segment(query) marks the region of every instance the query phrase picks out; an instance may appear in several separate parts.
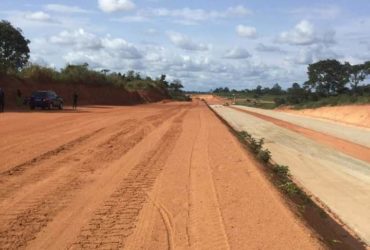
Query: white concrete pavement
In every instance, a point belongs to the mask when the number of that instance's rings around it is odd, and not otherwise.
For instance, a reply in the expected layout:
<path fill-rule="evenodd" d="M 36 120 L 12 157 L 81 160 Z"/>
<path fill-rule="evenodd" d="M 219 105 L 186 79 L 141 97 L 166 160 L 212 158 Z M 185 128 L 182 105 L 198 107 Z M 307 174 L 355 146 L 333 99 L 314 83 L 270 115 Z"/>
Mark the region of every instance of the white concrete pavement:
<path fill-rule="evenodd" d="M 291 172 L 295 179 L 308 190 L 325 204 L 344 222 L 351 228 L 368 244 L 370 243 L 370 164 L 366 162 L 354 158 L 295 132 L 278 126 L 274 124 L 243 112 L 219 105 L 210 106 L 232 126 L 237 130 L 244 130 L 251 134 L 257 138 L 265 138 L 265 147 L 271 151 L 273 160 L 278 163 L 289 166 Z M 300 117 L 291 117 L 272 113 L 275 111 L 257 110 L 260 113 L 271 116 L 278 119 L 281 115 L 287 121 L 312 129 L 314 128 L 322 132 L 327 131 L 337 136 L 345 134 L 346 141 L 352 139 L 347 137 L 351 134 L 350 130 L 340 132 L 339 128 L 345 129 L 341 124 L 335 124 L 336 129 L 332 129 L 332 122 L 328 121 L 317 121 L 313 118 L 308 118 L 303 121 L 299 121 Z M 369 144 L 359 136 L 355 141 L 364 145 Z M 357 132 L 365 137 L 366 133 Z M 255 108 L 252 112 L 256 112 Z"/>
<path fill-rule="evenodd" d="M 281 120 L 285 121 L 310 129 L 330 135 L 352 142 L 368 147 L 370 147 L 370 129 L 341 123 L 324 119 L 317 118 L 301 115 L 289 113 L 279 112 L 272 110 L 260 109 L 237 105 L 234 105 L 234 107 L 254 112 L 272 117 Z"/>

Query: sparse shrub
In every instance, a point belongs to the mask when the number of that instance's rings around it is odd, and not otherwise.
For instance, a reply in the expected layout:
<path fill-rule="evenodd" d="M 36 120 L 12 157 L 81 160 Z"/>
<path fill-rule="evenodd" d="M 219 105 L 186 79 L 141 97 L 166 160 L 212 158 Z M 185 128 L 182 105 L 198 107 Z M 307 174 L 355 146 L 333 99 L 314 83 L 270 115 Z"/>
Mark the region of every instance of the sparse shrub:
<path fill-rule="evenodd" d="M 281 98 L 277 97 L 279 98 L 274 98 L 274 101 L 276 106 L 280 106 L 284 104 L 286 104 L 286 102 L 285 98 Z"/>
<path fill-rule="evenodd" d="M 288 166 L 281 165 L 275 164 L 275 166 L 273 168 L 273 172 L 277 174 L 280 177 L 287 178 L 291 175 L 290 174 Z"/>
<path fill-rule="evenodd" d="M 261 150 L 263 146 L 264 142 L 264 138 L 262 138 L 258 140 L 254 139 L 256 138 L 251 138 L 249 142 L 249 145 L 252 151 L 256 154 L 258 154 Z"/>
<path fill-rule="evenodd" d="M 19 75 L 24 78 L 27 78 L 38 81 L 45 82 L 55 81 L 59 79 L 59 72 L 52 68 L 44 67 L 39 65 L 33 64 L 31 64 L 24 68 L 23 68 Z"/>
<path fill-rule="evenodd" d="M 257 155 L 258 159 L 259 159 L 264 162 L 267 163 L 271 158 L 271 152 L 267 149 L 261 149 L 258 153 Z"/>
<path fill-rule="evenodd" d="M 279 186 L 283 191 L 289 195 L 293 195 L 298 194 L 300 193 L 300 189 L 291 181 L 286 181 L 288 182 L 285 182 Z"/>

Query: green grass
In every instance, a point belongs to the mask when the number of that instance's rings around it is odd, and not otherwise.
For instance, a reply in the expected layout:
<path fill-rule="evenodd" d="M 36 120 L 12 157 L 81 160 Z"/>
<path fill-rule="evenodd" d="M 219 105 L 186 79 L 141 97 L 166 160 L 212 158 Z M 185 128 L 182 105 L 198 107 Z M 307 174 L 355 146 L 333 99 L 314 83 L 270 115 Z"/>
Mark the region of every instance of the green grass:
<path fill-rule="evenodd" d="M 336 106 L 354 104 L 366 104 L 370 103 L 370 96 L 356 96 L 358 97 L 347 95 L 342 95 L 338 96 L 334 96 L 323 98 L 317 101 L 309 101 L 292 106 L 296 109 L 317 108 L 325 106 Z"/>

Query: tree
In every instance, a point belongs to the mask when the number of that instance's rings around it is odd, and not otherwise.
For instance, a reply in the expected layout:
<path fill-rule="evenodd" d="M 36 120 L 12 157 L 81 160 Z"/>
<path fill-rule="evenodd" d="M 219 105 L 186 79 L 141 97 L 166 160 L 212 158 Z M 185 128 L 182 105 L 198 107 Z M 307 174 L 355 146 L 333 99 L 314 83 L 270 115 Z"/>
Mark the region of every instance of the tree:
<path fill-rule="evenodd" d="M 316 92 L 322 95 L 326 96 L 339 94 L 339 93 L 343 92 L 345 86 L 349 80 L 349 74 L 346 66 L 340 63 L 339 61 L 335 60 L 328 59 L 314 63 L 309 65 L 308 70 L 308 74 L 309 80 L 304 84 L 310 89 L 315 89 Z"/>
<path fill-rule="evenodd" d="M 281 95 L 283 92 L 282 87 L 277 83 L 275 84 L 274 84 L 270 91 L 271 94 L 274 95 Z"/>
<path fill-rule="evenodd" d="M 346 62 L 345 65 L 348 71 L 350 84 L 353 92 L 356 93 L 358 92 L 358 87 L 359 83 L 365 80 L 367 76 L 368 73 L 367 72 L 365 64 L 363 64 L 351 65 L 350 63 Z"/>
<path fill-rule="evenodd" d="M 168 81 L 166 81 L 166 77 L 168 77 L 164 74 L 163 73 L 160 77 L 159 81 L 160 85 L 164 87 L 164 88 L 168 88 L 169 84 L 168 86 Z"/>
<path fill-rule="evenodd" d="M 108 69 L 102 69 L 101 71 L 104 75 L 108 75 L 106 74 L 110 72 L 110 70 Z"/>
<path fill-rule="evenodd" d="M 0 72 L 6 72 L 10 70 L 14 70 L 17 71 L 24 67 L 27 63 L 29 59 L 29 55 L 30 51 L 28 45 L 31 42 L 23 37 L 22 30 L 18 28 L 13 27 L 10 22 L 4 20 L 0 22 Z"/>
<path fill-rule="evenodd" d="M 293 104 L 297 104 L 302 102 L 306 100 L 308 94 L 305 89 L 301 87 L 298 83 L 293 83 L 291 88 L 288 88 L 287 93 L 287 99 L 288 103 Z"/>
<path fill-rule="evenodd" d="M 181 89 L 185 88 L 184 87 L 181 82 L 180 80 L 176 79 L 169 85 L 171 86 L 169 86 L 172 91 L 177 92 L 181 92 Z"/>
<path fill-rule="evenodd" d="M 262 95 L 262 86 L 260 85 L 258 85 L 255 90 L 255 94 L 259 96 Z"/>

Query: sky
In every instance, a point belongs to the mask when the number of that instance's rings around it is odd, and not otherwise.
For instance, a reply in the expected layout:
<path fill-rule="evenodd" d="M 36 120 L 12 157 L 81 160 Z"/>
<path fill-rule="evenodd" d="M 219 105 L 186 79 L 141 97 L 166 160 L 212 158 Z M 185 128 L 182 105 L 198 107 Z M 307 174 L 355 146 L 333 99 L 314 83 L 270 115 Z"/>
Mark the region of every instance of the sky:
<path fill-rule="evenodd" d="M 238 89 L 254 88 L 258 85 L 271 86 L 276 83 L 286 88 L 294 82 L 302 83 L 307 80 L 307 65 L 322 59 L 334 59 L 355 64 L 370 60 L 370 0 L 283 0 L 279 1 L 243 0 L 192 0 L 184 1 L 160 0 L 0 0 L 0 19 L 10 21 L 13 25 L 22 29 L 25 36 L 30 40 L 31 62 L 59 69 L 68 64 L 77 64 L 88 63 L 91 68 L 97 70 L 106 69 L 123 73 L 133 69 L 151 77 L 157 77 L 161 74 L 166 74 L 169 80 L 180 79 L 187 90 L 207 91 L 222 86 Z"/>

